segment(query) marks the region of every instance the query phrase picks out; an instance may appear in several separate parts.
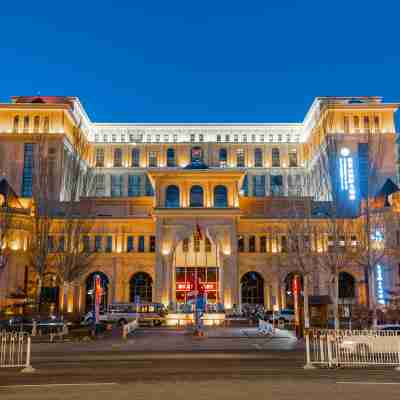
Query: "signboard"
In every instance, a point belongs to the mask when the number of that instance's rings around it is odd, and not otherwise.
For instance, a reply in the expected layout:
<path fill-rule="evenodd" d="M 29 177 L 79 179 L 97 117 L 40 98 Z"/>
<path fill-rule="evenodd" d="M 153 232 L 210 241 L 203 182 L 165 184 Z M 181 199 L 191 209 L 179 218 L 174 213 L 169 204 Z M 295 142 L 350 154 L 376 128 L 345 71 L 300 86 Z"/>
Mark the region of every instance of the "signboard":
<path fill-rule="evenodd" d="M 340 152 L 339 163 L 340 188 L 341 191 L 347 193 L 347 196 L 350 201 L 356 201 L 356 192 L 355 171 L 354 160 L 348 148 L 342 148 Z"/>
<path fill-rule="evenodd" d="M 95 310 L 94 311 L 94 317 L 95 323 L 98 323 L 100 319 L 100 307 L 102 294 L 101 279 L 99 275 L 95 275 L 94 280 L 94 298 L 95 296 L 94 306 Z"/>
<path fill-rule="evenodd" d="M 376 266 L 375 276 L 376 294 L 377 303 L 382 305 L 386 305 L 386 301 L 384 293 L 384 273 L 382 265 L 378 264 Z"/>

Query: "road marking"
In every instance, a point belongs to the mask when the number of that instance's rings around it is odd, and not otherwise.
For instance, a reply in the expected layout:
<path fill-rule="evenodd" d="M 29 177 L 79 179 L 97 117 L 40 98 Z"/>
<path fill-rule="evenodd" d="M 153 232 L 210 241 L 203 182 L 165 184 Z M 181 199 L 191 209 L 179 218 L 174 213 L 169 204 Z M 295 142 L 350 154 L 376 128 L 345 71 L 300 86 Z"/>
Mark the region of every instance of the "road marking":
<path fill-rule="evenodd" d="M 400 385 L 400 382 L 360 382 L 344 381 L 335 382 L 338 384 L 348 384 L 365 385 Z"/>
<path fill-rule="evenodd" d="M 114 382 L 94 382 L 92 383 L 68 383 L 62 384 L 64 383 L 54 384 L 35 384 L 13 385 L 6 385 L 0 386 L 0 389 L 19 388 L 32 388 L 49 387 L 74 386 L 95 386 L 104 385 L 102 386 L 109 385 L 118 385 L 118 383 Z"/>

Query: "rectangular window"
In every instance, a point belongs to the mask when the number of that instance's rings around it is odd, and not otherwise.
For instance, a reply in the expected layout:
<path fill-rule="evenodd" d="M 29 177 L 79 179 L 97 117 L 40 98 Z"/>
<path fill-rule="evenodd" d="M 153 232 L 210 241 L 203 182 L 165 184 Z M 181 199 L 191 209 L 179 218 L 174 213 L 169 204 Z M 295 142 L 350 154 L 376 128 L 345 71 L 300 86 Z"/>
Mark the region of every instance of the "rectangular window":
<path fill-rule="evenodd" d="M 344 118 L 344 133 L 349 133 L 350 131 L 350 127 L 349 118 L 350 117 L 346 116 Z"/>
<path fill-rule="evenodd" d="M 155 236 L 150 236 L 149 239 L 149 251 L 151 252 L 155 252 L 156 248 L 156 240 Z"/>
<path fill-rule="evenodd" d="M 108 253 L 112 252 L 112 236 L 107 236 L 106 239 L 106 246 L 105 251 Z"/>
<path fill-rule="evenodd" d="M 374 116 L 374 126 L 375 132 L 379 132 L 380 128 L 380 121 L 379 116 Z"/>
<path fill-rule="evenodd" d="M 190 136 L 190 142 L 193 142 L 191 143 L 195 142 L 195 136 L 196 135 L 192 134 Z"/>
<path fill-rule="evenodd" d="M 154 190 L 150 180 L 148 176 L 146 174 L 145 189 L 146 196 L 154 196 Z"/>
<path fill-rule="evenodd" d="M 272 148 L 272 167 L 280 167 L 280 152 L 279 148 Z"/>
<path fill-rule="evenodd" d="M 254 196 L 258 197 L 262 197 L 265 196 L 265 176 L 263 175 L 254 175 L 253 178 L 253 190 Z"/>
<path fill-rule="evenodd" d="M 238 236 L 237 240 L 238 252 L 243 252 L 245 251 L 245 247 L 244 238 L 241 234 L 240 236 Z"/>
<path fill-rule="evenodd" d="M 186 238 L 183 241 L 182 246 L 182 250 L 185 254 L 186 253 L 189 251 L 189 240 L 190 239 Z"/>
<path fill-rule="evenodd" d="M 249 239 L 249 252 L 250 252 L 254 253 L 256 250 L 256 240 L 255 236 L 250 236 Z"/>
<path fill-rule="evenodd" d="M 97 148 L 96 151 L 96 167 L 104 167 L 104 163 L 105 153 L 103 148 Z"/>
<path fill-rule="evenodd" d="M 25 116 L 23 120 L 23 132 L 26 133 L 29 131 L 29 116 Z"/>
<path fill-rule="evenodd" d="M 297 150 L 295 149 L 291 149 L 289 152 L 289 167 L 297 167 L 298 165 Z"/>
<path fill-rule="evenodd" d="M 102 250 L 102 236 L 100 236 L 96 235 L 95 238 L 95 242 L 94 251 L 97 252 L 101 252 Z"/>
<path fill-rule="evenodd" d="M 127 239 L 127 252 L 133 252 L 134 250 L 134 237 L 132 236 L 128 236 Z"/>
<path fill-rule="evenodd" d="M 360 120 L 358 116 L 354 116 L 353 119 L 353 123 L 355 132 L 358 133 L 359 133 L 360 129 Z"/>
<path fill-rule="evenodd" d="M 288 251 L 287 237 L 286 236 L 282 236 L 281 239 L 281 252 L 283 253 L 287 253 Z"/>
<path fill-rule="evenodd" d="M 236 152 L 237 163 L 237 167 L 244 167 L 245 165 L 244 149 L 238 149 Z"/>
<path fill-rule="evenodd" d="M 148 154 L 148 163 L 149 167 L 154 168 L 158 167 L 158 156 L 156 151 L 150 151 Z"/>
<path fill-rule="evenodd" d="M 90 252 L 90 239 L 88 235 L 84 235 L 82 238 L 83 252 L 87 253 Z"/>
<path fill-rule="evenodd" d="M 13 133 L 18 133 L 19 129 L 19 116 L 15 116 L 13 120 Z"/>
<path fill-rule="evenodd" d="M 200 253 L 200 240 L 199 235 L 195 234 L 193 236 L 193 240 L 194 252 L 198 253 L 199 251 Z"/>
<path fill-rule="evenodd" d="M 139 167 L 140 163 L 140 150 L 138 149 L 132 149 L 131 155 L 132 157 L 131 162 L 131 166 L 134 167 Z"/>
<path fill-rule="evenodd" d="M 137 197 L 141 195 L 141 176 L 139 175 L 129 175 L 128 178 L 128 196 L 131 197 Z"/>
<path fill-rule="evenodd" d="M 123 176 L 121 175 L 111 175 L 111 196 L 114 197 L 121 197 L 122 195 Z"/>
<path fill-rule="evenodd" d="M 368 116 L 364 116 L 363 120 L 364 124 L 364 130 L 366 133 L 370 133 L 370 121 Z"/>
<path fill-rule="evenodd" d="M 282 175 L 271 175 L 271 195 L 274 196 L 283 196 L 283 179 Z"/>
<path fill-rule="evenodd" d="M 211 242 L 207 236 L 205 239 L 205 251 L 206 253 L 210 253 L 212 248 L 211 243 Z"/>
<path fill-rule="evenodd" d="M 25 143 L 24 146 L 24 165 L 23 169 L 22 190 L 22 197 L 32 197 L 32 190 L 33 168 L 33 143 Z"/>
<path fill-rule="evenodd" d="M 263 154 L 262 149 L 258 148 L 254 150 L 254 163 L 255 167 L 263 167 Z"/>
<path fill-rule="evenodd" d="M 139 236 L 138 241 L 138 252 L 144 252 L 145 250 L 145 240 L 144 236 Z"/>
<path fill-rule="evenodd" d="M 52 253 L 54 250 L 54 237 L 52 236 L 48 236 L 48 252 Z"/>
<path fill-rule="evenodd" d="M 261 236 L 260 239 L 260 252 L 264 253 L 267 252 L 267 240 L 266 236 Z"/>
<path fill-rule="evenodd" d="M 114 167 L 122 167 L 122 149 L 120 148 L 116 148 L 114 151 Z"/>
<path fill-rule="evenodd" d="M 64 236 L 60 236 L 59 238 L 58 249 L 59 252 L 64 252 L 65 250 L 65 238 Z"/>
<path fill-rule="evenodd" d="M 105 194 L 105 175 L 103 174 L 97 174 L 95 177 L 95 195 L 98 196 L 104 196 Z"/>

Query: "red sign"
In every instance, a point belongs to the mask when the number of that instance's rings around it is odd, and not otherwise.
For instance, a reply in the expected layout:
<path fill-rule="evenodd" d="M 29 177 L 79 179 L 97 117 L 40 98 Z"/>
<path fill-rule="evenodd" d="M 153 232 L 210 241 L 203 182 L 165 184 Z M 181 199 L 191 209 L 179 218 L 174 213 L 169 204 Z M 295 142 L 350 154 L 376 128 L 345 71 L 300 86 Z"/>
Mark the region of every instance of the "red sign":
<path fill-rule="evenodd" d="M 191 291 L 193 288 L 193 284 L 189 282 L 185 282 L 187 283 L 177 283 L 176 286 L 176 290 L 181 291 Z"/>
<path fill-rule="evenodd" d="M 292 281 L 292 290 L 294 295 L 298 295 L 300 290 L 299 276 L 295 276 Z"/>

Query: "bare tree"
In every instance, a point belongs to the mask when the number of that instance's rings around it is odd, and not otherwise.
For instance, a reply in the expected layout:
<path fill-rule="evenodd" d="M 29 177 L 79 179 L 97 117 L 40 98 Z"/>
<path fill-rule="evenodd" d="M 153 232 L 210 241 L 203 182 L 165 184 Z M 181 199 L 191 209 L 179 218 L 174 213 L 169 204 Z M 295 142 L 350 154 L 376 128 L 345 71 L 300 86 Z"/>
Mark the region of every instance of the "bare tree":
<path fill-rule="evenodd" d="M 11 219 L 12 217 L 11 210 L 8 204 L 6 196 L 0 193 L 0 278 L 7 267 L 9 256 L 9 249 L 7 245 L 8 238 L 11 227 Z"/>
<path fill-rule="evenodd" d="M 90 148 L 81 124 L 72 131 L 72 152 L 67 152 L 64 156 L 64 165 L 63 188 L 65 191 L 65 200 L 59 204 L 59 215 L 56 220 L 57 230 L 60 235 L 59 245 L 54 257 L 55 273 L 58 283 L 63 285 L 64 293 L 64 305 L 66 305 L 68 294 L 71 287 L 87 270 L 90 266 L 92 254 L 89 247 L 87 234 L 90 230 L 91 223 L 90 217 L 85 219 L 82 216 L 90 214 L 90 199 L 83 204 L 79 200 L 90 195 L 93 191 L 94 179 L 94 173 L 90 166 Z"/>

